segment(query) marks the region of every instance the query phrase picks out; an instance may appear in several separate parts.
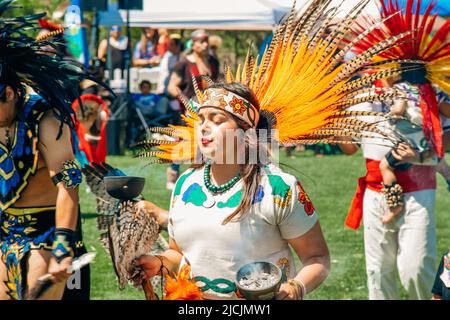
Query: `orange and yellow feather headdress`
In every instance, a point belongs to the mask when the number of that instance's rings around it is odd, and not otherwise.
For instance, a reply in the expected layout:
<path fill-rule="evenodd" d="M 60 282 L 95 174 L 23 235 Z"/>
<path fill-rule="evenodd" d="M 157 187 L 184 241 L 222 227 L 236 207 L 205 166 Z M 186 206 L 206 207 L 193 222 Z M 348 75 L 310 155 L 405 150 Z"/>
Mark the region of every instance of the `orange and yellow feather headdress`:
<path fill-rule="evenodd" d="M 346 63 L 343 58 L 352 49 L 352 45 L 342 45 L 344 37 L 351 31 L 351 26 L 370 0 L 363 0 L 350 11 L 344 19 L 337 20 L 338 7 L 330 7 L 330 0 L 312 0 L 301 14 L 293 9 L 286 21 L 278 26 L 271 42 L 266 48 L 261 58 L 252 56 L 249 51 L 242 67 L 238 66 L 235 75 L 228 66 L 225 71 L 225 83 L 237 82 L 248 86 L 254 93 L 259 103 L 258 117 L 270 115 L 272 128 L 278 131 L 277 140 L 282 144 L 312 144 L 322 142 L 331 142 L 336 137 L 351 137 L 359 139 L 381 134 L 373 124 L 355 118 L 355 116 L 373 115 L 373 113 L 346 111 L 348 107 L 366 101 L 377 101 L 395 99 L 398 92 L 386 90 L 382 92 L 363 88 L 379 79 L 394 75 L 400 74 L 400 68 L 386 67 L 372 74 L 355 80 L 354 76 L 372 62 L 373 57 L 394 46 L 405 34 L 395 35 L 376 43 Z M 155 132 L 171 137 L 163 140 L 148 140 L 138 144 L 145 149 L 138 157 L 158 157 L 157 162 L 191 161 L 197 157 L 197 150 L 194 125 L 198 119 L 196 111 L 211 97 L 211 93 L 201 91 L 193 78 L 197 102 L 181 99 L 186 108 L 185 126 L 171 126 L 167 128 L 151 128 Z M 226 110 L 235 114 L 229 100 L 225 99 Z M 389 140 L 397 142 L 397 136 L 386 136 Z M 243 111 L 239 105 L 238 112 Z"/>

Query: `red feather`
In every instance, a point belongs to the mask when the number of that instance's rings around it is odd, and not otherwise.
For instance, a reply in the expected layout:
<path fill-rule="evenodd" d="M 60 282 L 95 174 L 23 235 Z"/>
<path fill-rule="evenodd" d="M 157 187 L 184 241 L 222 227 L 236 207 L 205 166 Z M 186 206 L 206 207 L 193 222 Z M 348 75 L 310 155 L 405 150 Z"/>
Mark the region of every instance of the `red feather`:
<path fill-rule="evenodd" d="M 420 107 L 422 111 L 423 119 L 423 129 L 425 137 L 427 141 L 431 147 L 436 153 L 438 157 L 442 158 L 444 154 L 443 150 L 442 135 L 442 130 L 438 106 L 434 90 L 430 84 L 419 85 L 420 95 Z"/>
<path fill-rule="evenodd" d="M 41 28 L 46 29 L 48 29 L 54 31 L 62 29 L 64 29 L 64 27 L 57 24 L 53 23 L 48 20 L 43 19 L 39 19 L 38 21 Z"/>

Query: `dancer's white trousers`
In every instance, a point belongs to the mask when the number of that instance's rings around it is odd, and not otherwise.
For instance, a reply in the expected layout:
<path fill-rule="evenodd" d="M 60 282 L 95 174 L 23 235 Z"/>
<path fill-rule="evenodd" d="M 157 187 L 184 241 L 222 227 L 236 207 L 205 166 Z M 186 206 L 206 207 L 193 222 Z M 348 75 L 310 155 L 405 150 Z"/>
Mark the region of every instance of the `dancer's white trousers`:
<path fill-rule="evenodd" d="M 364 199 L 363 215 L 364 221 L 364 237 L 366 264 L 366 268 L 368 279 L 369 299 L 373 300 L 388 299 L 400 299 L 397 286 L 396 275 L 398 271 L 401 283 L 409 295 L 409 299 L 431 299 L 431 290 L 435 276 L 436 250 L 435 205 L 435 190 L 427 190 L 405 193 L 405 211 L 392 220 L 386 225 L 382 225 L 381 218 L 387 208 L 382 194 L 366 188 Z"/>

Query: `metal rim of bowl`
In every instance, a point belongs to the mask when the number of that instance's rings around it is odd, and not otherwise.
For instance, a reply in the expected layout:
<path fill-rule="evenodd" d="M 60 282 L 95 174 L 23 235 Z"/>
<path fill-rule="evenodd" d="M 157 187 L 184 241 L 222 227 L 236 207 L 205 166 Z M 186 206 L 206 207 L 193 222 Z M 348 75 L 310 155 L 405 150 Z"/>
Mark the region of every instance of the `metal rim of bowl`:
<path fill-rule="evenodd" d="M 269 262 L 263 261 L 255 261 L 257 262 L 253 262 L 246 264 L 239 268 L 239 269 L 236 276 L 236 285 L 239 289 L 240 290 L 251 292 L 259 292 L 267 290 L 272 288 L 276 288 L 277 286 L 281 284 L 282 274 L 282 272 L 280 268 L 274 264 Z M 238 278 L 239 272 L 240 270 L 248 265 L 254 264 L 258 264 L 257 263 L 269 264 L 275 267 L 275 268 L 278 272 L 278 275 L 277 280 L 275 283 L 275 285 L 271 286 L 261 289 L 253 289 L 242 287 L 239 283 Z"/>

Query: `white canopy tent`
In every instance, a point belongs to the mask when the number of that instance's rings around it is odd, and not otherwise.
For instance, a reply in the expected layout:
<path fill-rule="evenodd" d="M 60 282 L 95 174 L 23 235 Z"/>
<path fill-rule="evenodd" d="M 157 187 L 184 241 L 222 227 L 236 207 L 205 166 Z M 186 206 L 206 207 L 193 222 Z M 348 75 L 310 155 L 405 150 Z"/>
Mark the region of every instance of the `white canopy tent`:
<path fill-rule="evenodd" d="M 187 1 L 183 0 L 144 0 L 144 6 L 143 10 L 130 10 L 130 27 L 142 27 L 146 26 L 161 27 L 172 29 L 194 29 L 198 28 L 207 29 L 236 30 L 268 30 L 272 29 L 273 25 L 282 18 L 285 13 L 289 11 L 289 7 L 281 7 L 273 1 L 267 0 L 191 0 Z M 126 11 L 121 10 L 123 20 L 126 24 Z"/>
<path fill-rule="evenodd" d="M 200 28 L 204 29 L 227 30 L 271 30 L 290 10 L 294 0 L 229 0 L 225 1 L 221 0 L 167 0 L 163 1 L 159 0 L 143 0 L 143 10 L 130 10 L 130 27 L 141 27 L 150 26 L 159 28 L 162 27 L 170 29 L 195 29 Z M 339 16 L 343 16 L 353 4 L 360 2 L 357 0 L 331 0 L 341 7 Z M 365 9 L 365 13 L 372 15 L 377 15 L 378 10 L 373 0 Z M 297 0 L 297 9 L 303 6 L 309 1 L 303 0 Z M 121 10 L 122 19 L 126 24 L 126 11 Z"/>

